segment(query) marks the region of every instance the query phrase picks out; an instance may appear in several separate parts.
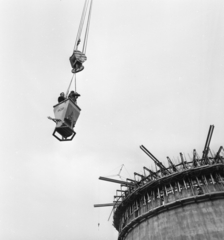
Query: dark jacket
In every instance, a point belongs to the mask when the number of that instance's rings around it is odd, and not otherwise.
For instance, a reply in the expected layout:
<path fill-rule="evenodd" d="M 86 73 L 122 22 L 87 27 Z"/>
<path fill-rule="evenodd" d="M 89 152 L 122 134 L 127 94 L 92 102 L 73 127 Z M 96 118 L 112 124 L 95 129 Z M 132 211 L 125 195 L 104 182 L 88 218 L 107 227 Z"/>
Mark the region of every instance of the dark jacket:
<path fill-rule="evenodd" d="M 65 100 L 65 97 L 61 96 L 59 96 L 58 99 L 58 103 L 59 103 Z"/>

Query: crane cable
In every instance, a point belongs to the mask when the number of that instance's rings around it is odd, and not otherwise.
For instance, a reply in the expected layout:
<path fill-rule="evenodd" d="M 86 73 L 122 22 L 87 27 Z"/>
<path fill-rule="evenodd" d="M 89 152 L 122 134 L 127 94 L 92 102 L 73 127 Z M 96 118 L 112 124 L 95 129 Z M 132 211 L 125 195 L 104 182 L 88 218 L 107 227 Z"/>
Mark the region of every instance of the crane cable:
<path fill-rule="evenodd" d="M 85 54 L 86 52 L 88 37 L 89 30 L 90 24 L 91 13 L 92 5 L 92 0 L 91 0 L 90 5 L 88 18 L 87 23 L 85 35 L 84 40 L 82 52 Z"/>
<path fill-rule="evenodd" d="M 87 10 L 88 0 L 85 0 L 85 2 L 82 14 L 80 23 L 76 39 L 75 44 L 73 51 L 77 50 L 77 48 L 80 42 L 80 38 L 82 30 L 84 23 L 86 12 Z"/>
<path fill-rule="evenodd" d="M 79 27 L 76 39 L 75 44 L 73 51 L 77 50 L 79 44 L 81 40 L 80 39 L 80 38 L 82 31 L 86 14 L 86 13 L 88 6 L 89 0 L 85 0 L 85 4 L 84 5 L 83 10 Z M 85 54 L 87 46 L 88 35 L 89 31 L 90 22 L 91 14 L 92 4 L 92 0 L 91 1 L 89 11 L 87 23 L 85 35 L 84 39 L 83 48 L 82 52 Z M 74 83 L 75 85 L 75 92 L 76 90 L 76 74 L 74 73 L 71 80 L 68 88 L 66 94 L 66 98 L 67 98 L 69 91 L 74 77 L 75 79 Z"/>

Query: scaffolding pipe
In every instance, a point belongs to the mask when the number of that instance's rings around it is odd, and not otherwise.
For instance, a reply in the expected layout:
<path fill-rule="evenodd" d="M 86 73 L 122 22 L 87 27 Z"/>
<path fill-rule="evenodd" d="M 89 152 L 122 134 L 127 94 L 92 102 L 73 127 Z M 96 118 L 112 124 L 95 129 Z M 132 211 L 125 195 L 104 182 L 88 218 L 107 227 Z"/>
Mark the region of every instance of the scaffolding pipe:
<path fill-rule="evenodd" d="M 167 169 L 166 168 L 159 160 L 148 151 L 148 149 L 146 149 L 142 144 L 140 147 L 141 151 L 142 150 L 149 156 L 160 169 L 165 172 L 169 173 L 171 172 Z"/>
<path fill-rule="evenodd" d="M 99 177 L 99 180 L 102 180 L 111 182 L 125 185 L 130 185 L 128 186 L 134 185 L 132 183 L 124 181 L 113 179 L 108 178 L 104 177 Z"/>

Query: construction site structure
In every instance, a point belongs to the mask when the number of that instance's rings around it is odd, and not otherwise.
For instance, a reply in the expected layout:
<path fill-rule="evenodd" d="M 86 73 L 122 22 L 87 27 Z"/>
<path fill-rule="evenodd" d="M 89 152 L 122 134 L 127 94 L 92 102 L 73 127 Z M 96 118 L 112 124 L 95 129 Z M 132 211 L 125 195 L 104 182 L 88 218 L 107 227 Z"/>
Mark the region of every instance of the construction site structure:
<path fill-rule="evenodd" d="M 181 164 L 174 164 L 168 156 L 167 158 L 169 167 L 166 167 L 142 145 L 140 147 L 143 152 L 153 160 L 159 170 L 153 171 L 146 167 L 143 167 L 144 174 L 134 173 L 134 179 L 128 179 L 124 181 L 100 177 L 100 180 L 108 181 L 120 184 L 120 188 L 116 193 L 113 203 L 101 204 L 94 205 L 95 207 L 112 206 L 114 210 L 113 221 L 113 225 L 119 233 L 118 240 L 178 240 L 202 240 L 209 239 L 224 240 L 224 165 L 223 148 L 221 145 L 216 154 L 212 153 L 209 147 L 214 128 L 214 125 L 210 125 L 209 131 L 201 158 L 194 149 L 191 161 L 187 161 L 183 154 L 180 153 Z"/>

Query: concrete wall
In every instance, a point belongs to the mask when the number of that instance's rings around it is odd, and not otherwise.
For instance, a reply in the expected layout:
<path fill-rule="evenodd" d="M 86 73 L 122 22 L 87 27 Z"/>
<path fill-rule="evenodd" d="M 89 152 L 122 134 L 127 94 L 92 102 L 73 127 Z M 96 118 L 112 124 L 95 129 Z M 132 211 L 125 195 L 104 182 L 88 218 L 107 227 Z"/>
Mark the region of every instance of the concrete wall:
<path fill-rule="evenodd" d="M 224 240 L 224 199 L 217 200 L 204 202 L 191 204 L 161 213 L 156 216 L 144 221 L 132 229 L 124 238 L 126 240 L 214 240 Z"/>

